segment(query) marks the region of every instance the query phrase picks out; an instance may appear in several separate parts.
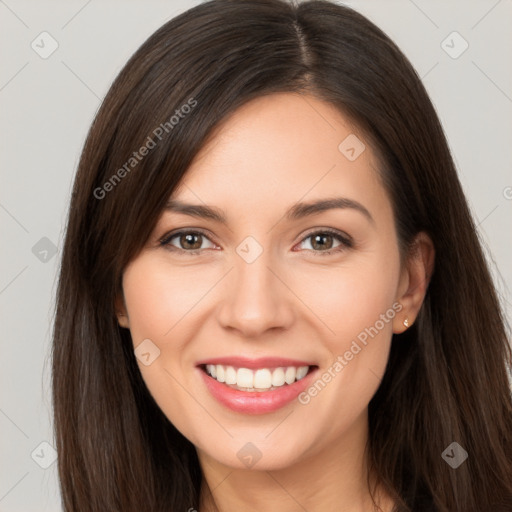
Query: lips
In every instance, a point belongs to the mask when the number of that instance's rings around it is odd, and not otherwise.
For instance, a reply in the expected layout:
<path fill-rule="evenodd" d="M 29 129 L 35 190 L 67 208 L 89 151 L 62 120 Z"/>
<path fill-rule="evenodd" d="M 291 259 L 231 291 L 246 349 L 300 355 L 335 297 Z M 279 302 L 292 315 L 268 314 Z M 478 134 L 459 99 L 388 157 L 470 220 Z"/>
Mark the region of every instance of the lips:
<path fill-rule="evenodd" d="M 251 359 L 240 357 L 215 358 L 201 361 L 197 364 L 201 377 L 211 395 L 223 405 L 234 411 L 249 414 L 262 414 L 277 410 L 291 402 L 312 382 L 318 366 L 307 361 L 285 358 L 265 358 Z"/>

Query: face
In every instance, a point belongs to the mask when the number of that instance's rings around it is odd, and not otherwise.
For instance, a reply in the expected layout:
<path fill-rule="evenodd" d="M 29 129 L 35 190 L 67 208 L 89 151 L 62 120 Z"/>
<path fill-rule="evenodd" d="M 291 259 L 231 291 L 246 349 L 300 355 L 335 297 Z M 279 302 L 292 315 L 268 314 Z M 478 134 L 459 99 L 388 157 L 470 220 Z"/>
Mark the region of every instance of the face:
<path fill-rule="evenodd" d="M 369 402 L 378 387 L 386 366 L 393 332 L 402 332 L 406 312 L 411 322 L 415 314 L 408 298 L 409 274 L 401 267 L 391 202 L 379 179 L 376 158 L 360 133 L 333 107 L 313 97 L 291 94 L 275 94 L 251 101 L 226 120 L 208 145 L 204 147 L 171 197 L 174 206 L 163 212 L 143 251 L 124 270 L 120 324 L 130 329 L 140 371 L 150 392 L 168 419 L 204 454 L 226 466 L 248 468 L 249 457 L 260 457 L 258 469 L 285 468 L 361 431 Z M 177 202 L 212 208 L 219 218 L 177 211 Z M 339 200 L 326 209 L 298 207 L 328 200 Z"/>

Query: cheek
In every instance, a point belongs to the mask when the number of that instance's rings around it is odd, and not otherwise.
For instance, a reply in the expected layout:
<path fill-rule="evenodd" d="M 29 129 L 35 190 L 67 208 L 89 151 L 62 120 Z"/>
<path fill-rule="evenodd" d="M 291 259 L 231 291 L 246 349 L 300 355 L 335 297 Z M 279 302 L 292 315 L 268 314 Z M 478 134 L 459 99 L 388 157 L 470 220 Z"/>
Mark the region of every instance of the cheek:
<path fill-rule="evenodd" d="M 186 366 L 186 347 L 189 335 L 186 331 L 189 324 L 188 320 L 193 312 L 193 307 L 207 290 L 201 290 L 205 285 L 194 286 L 194 281 L 185 280 L 183 276 L 194 277 L 182 272 L 178 275 L 175 270 L 155 259 L 141 257 L 129 265 L 125 270 L 123 277 L 123 291 L 129 319 L 132 342 L 135 348 L 148 338 L 155 345 L 148 345 L 152 360 L 149 365 L 144 365 L 139 358 L 137 363 L 146 386 L 164 414 L 180 431 L 193 432 L 193 423 L 188 419 L 197 415 L 194 404 L 185 388 L 190 388 L 182 369 Z"/>
<path fill-rule="evenodd" d="M 323 341 L 330 355 L 323 361 L 318 379 L 300 398 L 300 403 L 314 409 L 318 422 L 328 426 L 325 436 L 334 439 L 349 428 L 364 411 L 378 388 L 387 364 L 391 342 L 393 320 L 400 306 L 395 302 L 397 281 L 400 273 L 398 256 L 384 264 L 371 258 L 359 265 L 342 269 L 338 273 L 320 274 L 314 279 L 316 292 L 308 297 L 311 307 L 329 329 Z M 321 288 L 325 293 L 318 293 Z"/>
<path fill-rule="evenodd" d="M 334 271 L 312 273 L 303 282 L 302 294 L 306 294 L 308 307 L 315 313 L 315 325 L 324 332 L 323 343 L 329 354 L 322 362 L 323 377 L 317 387 L 319 391 L 326 387 L 316 405 L 325 415 L 325 421 L 331 415 L 337 418 L 332 424 L 333 432 L 345 425 L 362 412 L 378 388 L 387 364 L 393 329 L 393 320 L 401 306 L 395 301 L 400 271 L 400 262 L 398 248 L 383 246 L 348 260 Z M 315 399 L 317 389 L 312 389 L 313 395 L 304 397 L 304 403 Z"/>
<path fill-rule="evenodd" d="M 320 320 L 325 327 L 325 333 L 334 345 L 339 344 L 341 349 L 350 340 L 356 337 L 359 333 L 372 326 L 384 315 L 392 318 L 396 312 L 392 309 L 395 300 L 399 274 L 398 256 L 385 262 L 373 255 L 365 259 L 361 258 L 352 265 L 342 265 L 337 269 L 330 269 L 324 272 L 314 271 L 302 273 L 300 281 L 295 280 L 295 288 L 299 297 L 304 297 L 304 301 L 315 316 L 317 325 Z M 377 326 L 388 334 L 391 330 L 391 322 L 385 322 L 385 328 L 379 322 Z"/>
<path fill-rule="evenodd" d="M 179 271 L 159 261 L 152 261 L 136 260 L 125 271 L 123 278 L 123 290 L 129 318 L 131 331 L 134 345 L 141 339 L 153 338 L 160 343 L 165 343 L 178 329 L 183 336 L 182 328 L 187 325 L 186 318 L 192 312 L 194 307 L 198 302 L 208 291 L 210 281 L 199 279 L 193 272 Z"/>

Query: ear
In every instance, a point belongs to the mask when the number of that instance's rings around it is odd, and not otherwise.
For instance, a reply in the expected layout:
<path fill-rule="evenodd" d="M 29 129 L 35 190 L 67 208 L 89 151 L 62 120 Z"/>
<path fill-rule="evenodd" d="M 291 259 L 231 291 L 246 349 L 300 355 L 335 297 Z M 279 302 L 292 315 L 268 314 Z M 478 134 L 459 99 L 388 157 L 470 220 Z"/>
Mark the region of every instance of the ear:
<path fill-rule="evenodd" d="M 120 296 L 116 297 L 115 306 L 116 316 L 120 326 L 125 328 L 129 328 L 129 320 L 126 307 L 124 301 L 124 297 Z"/>
<path fill-rule="evenodd" d="M 434 268 L 435 254 L 434 244 L 428 235 L 424 232 L 420 232 L 415 238 L 407 255 L 401 275 L 399 284 L 397 300 L 403 307 L 399 315 L 396 315 L 393 322 L 393 332 L 397 334 L 403 332 L 413 324 L 423 303 Z M 404 321 L 408 324 L 404 326 Z"/>

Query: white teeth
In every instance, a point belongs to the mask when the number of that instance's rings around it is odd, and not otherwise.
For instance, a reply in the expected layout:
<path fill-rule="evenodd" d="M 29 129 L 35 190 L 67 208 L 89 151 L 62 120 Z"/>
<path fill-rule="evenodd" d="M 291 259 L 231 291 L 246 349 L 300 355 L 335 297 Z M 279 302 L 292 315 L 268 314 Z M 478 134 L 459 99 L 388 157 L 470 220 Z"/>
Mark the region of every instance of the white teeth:
<path fill-rule="evenodd" d="M 218 381 L 236 388 L 244 388 L 248 391 L 273 389 L 284 385 L 285 383 L 289 385 L 294 383 L 296 380 L 300 380 L 306 376 L 309 370 L 310 366 L 292 367 L 281 367 L 272 369 L 264 368 L 253 370 L 246 368 L 234 368 L 233 366 L 215 365 L 207 364 L 206 369 L 207 373 Z"/>
<path fill-rule="evenodd" d="M 245 368 L 239 368 L 237 372 L 237 380 L 236 384 L 240 387 L 247 387 L 251 388 L 254 387 L 254 373 L 252 370 Z"/>
<path fill-rule="evenodd" d="M 237 373 L 235 369 L 231 366 L 227 366 L 225 372 L 225 383 L 228 384 L 232 385 L 237 383 Z"/>
<path fill-rule="evenodd" d="M 210 365 L 206 365 L 206 369 L 208 372 L 212 377 L 216 378 L 217 373 L 216 372 L 216 365 L 214 365 L 208 364 Z"/>
<path fill-rule="evenodd" d="M 299 367 L 296 372 L 296 378 L 297 380 L 301 380 L 304 376 L 305 377 L 308 371 L 309 367 L 306 367 L 302 366 L 304 367 Z"/>
<path fill-rule="evenodd" d="M 284 385 L 285 381 L 285 374 L 283 368 L 277 368 L 273 371 L 272 376 L 272 386 L 274 386 L 278 387 Z"/>
<path fill-rule="evenodd" d="M 295 381 L 296 373 L 296 369 L 293 367 L 287 367 L 285 373 L 285 381 L 287 384 L 291 384 Z"/>
<path fill-rule="evenodd" d="M 272 377 L 271 373 L 269 369 L 260 369 L 255 372 L 254 377 L 254 387 L 256 388 L 269 389 L 272 385 Z"/>

